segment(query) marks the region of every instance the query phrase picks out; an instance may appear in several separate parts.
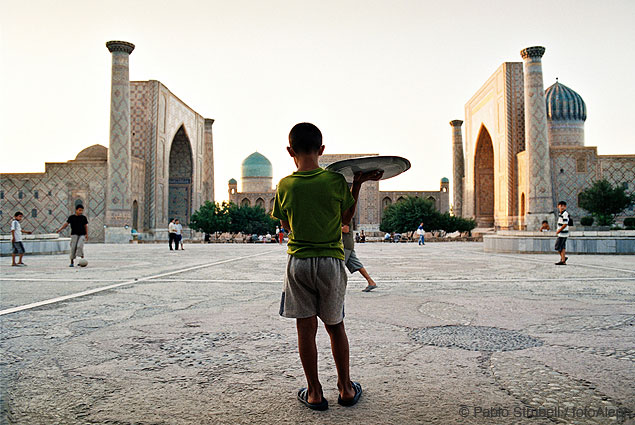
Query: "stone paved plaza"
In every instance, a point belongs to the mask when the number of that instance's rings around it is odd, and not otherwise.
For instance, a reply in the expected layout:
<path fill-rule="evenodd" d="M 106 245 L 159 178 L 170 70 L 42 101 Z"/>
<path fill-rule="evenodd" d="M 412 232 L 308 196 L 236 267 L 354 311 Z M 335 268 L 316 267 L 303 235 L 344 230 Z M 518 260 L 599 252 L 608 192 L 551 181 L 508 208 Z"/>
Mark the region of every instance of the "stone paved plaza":
<path fill-rule="evenodd" d="M 337 405 L 336 375 L 325 330 L 318 331 L 321 379 L 331 409 L 325 412 L 310 412 L 295 399 L 296 390 L 305 383 L 297 351 L 294 321 L 277 316 L 286 249 L 277 245 L 186 245 L 186 251 L 169 252 L 166 245 L 87 245 L 88 268 L 70 269 L 65 255 L 24 257 L 28 268 L 8 268 L 10 258 L 2 258 L 0 340 L 2 423 L 34 424 L 152 424 L 273 423 L 376 424 L 472 424 L 635 423 L 635 263 L 633 256 L 571 256 L 567 267 L 555 267 L 556 255 L 485 254 L 481 243 L 378 244 L 357 245 L 358 255 L 380 286 L 374 293 L 360 292 L 365 285 L 358 273 L 349 280 L 345 321 L 350 338 L 352 377 L 362 383 L 365 393 L 357 406 L 348 409 Z M 17 311 L 11 308 L 106 287 L 110 289 Z"/>

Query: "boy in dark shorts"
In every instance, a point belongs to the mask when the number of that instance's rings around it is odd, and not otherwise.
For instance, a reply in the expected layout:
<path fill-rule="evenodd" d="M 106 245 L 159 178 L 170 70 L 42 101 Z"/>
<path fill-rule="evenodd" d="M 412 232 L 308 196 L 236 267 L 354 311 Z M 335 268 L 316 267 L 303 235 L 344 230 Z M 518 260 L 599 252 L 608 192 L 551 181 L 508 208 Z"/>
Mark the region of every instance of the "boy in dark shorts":
<path fill-rule="evenodd" d="M 14 219 L 11 224 L 12 246 L 12 266 L 23 267 L 27 265 L 23 263 L 22 259 L 25 252 L 24 246 L 22 240 L 22 233 L 29 234 L 32 232 L 22 230 L 20 222 L 23 218 L 23 213 L 19 211 L 14 214 Z M 16 262 L 16 255 L 19 255 L 18 262 Z"/>
<path fill-rule="evenodd" d="M 88 220 L 83 214 L 84 209 L 83 205 L 80 204 L 76 206 L 75 214 L 68 217 L 67 221 L 62 226 L 56 233 L 60 233 L 62 231 L 69 225 L 71 226 L 70 260 L 70 267 L 74 267 L 74 258 L 79 257 L 84 258 L 84 243 L 87 239 L 87 228 Z"/>
<path fill-rule="evenodd" d="M 566 210 L 566 205 L 567 205 L 565 201 L 560 201 L 558 204 L 559 215 L 557 224 L 558 230 L 556 231 L 557 239 L 555 246 L 555 250 L 560 253 L 560 261 L 554 264 L 559 265 L 565 265 L 568 258 L 566 255 L 566 243 L 569 231 L 568 229 L 569 219 L 569 214 Z"/>
<path fill-rule="evenodd" d="M 288 258 L 279 315 L 296 319 L 299 353 L 308 386 L 299 390 L 298 399 L 309 408 L 315 410 L 326 410 L 328 406 L 318 376 L 318 362 L 316 340 L 318 317 L 322 320 L 329 335 L 338 376 L 339 404 L 349 406 L 356 404 L 362 393 L 361 384 L 350 381 L 349 366 L 349 345 L 343 321 L 344 315 L 344 299 L 347 281 L 341 230 L 342 222 L 347 223 L 352 219 L 362 183 L 371 180 L 379 180 L 384 172 L 357 173 L 351 192 L 343 176 L 320 168 L 317 160 L 324 150 L 321 131 L 311 123 L 300 123 L 293 127 L 289 135 L 289 146 L 287 150 L 297 166 L 297 171 L 281 180 L 278 186 L 272 215 L 280 220 L 283 227 L 289 232 Z"/>

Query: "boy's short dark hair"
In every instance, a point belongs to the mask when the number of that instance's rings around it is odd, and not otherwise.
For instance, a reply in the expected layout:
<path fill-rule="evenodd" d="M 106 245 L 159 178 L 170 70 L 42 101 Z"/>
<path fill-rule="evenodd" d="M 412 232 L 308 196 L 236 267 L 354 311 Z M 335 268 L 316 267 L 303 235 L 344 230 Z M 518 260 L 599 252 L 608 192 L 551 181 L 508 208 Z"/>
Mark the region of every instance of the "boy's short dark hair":
<path fill-rule="evenodd" d="M 542 223 L 543 224 L 548 224 L 548 221 L 547 220 L 543 220 Z"/>
<path fill-rule="evenodd" d="M 559 201 L 558 206 L 562 205 L 565 206 L 568 204 L 564 201 Z"/>
<path fill-rule="evenodd" d="M 82 204 L 78 204 L 77 206 L 76 204 L 75 210 L 77 210 L 81 208 L 82 209 L 84 209 L 84 206 Z"/>
<path fill-rule="evenodd" d="M 289 143 L 294 152 L 299 153 L 313 153 L 319 150 L 322 145 L 322 132 L 313 124 L 304 122 L 296 124 L 291 130 L 289 134 Z"/>
<path fill-rule="evenodd" d="M 14 215 L 14 218 L 19 216 L 22 215 L 22 216 L 24 215 L 21 211 L 17 211 Z"/>

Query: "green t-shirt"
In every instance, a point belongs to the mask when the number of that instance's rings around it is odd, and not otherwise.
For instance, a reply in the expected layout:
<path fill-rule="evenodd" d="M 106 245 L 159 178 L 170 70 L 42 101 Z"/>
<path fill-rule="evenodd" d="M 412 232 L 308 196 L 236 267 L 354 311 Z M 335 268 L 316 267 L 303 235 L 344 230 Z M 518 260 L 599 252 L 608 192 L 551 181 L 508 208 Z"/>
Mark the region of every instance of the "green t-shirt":
<path fill-rule="evenodd" d="M 295 172 L 279 181 L 272 215 L 281 220 L 288 221 L 291 229 L 287 253 L 299 258 L 320 257 L 332 257 L 344 260 L 341 226 L 343 212 L 350 208 L 355 202 L 344 177 L 340 174 L 319 168 L 311 171 Z"/>

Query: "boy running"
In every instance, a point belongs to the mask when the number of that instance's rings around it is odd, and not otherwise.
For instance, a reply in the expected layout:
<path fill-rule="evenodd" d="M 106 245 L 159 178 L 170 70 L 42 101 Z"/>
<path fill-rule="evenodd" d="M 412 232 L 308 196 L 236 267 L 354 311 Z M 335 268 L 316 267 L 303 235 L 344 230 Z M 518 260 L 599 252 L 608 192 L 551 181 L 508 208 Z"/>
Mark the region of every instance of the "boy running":
<path fill-rule="evenodd" d="M 342 235 L 345 257 L 345 265 L 351 274 L 355 273 L 357 270 L 367 281 L 367 287 L 361 290 L 364 292 L 369 292 L 377 288 L 377 285 L 370 276 L 361 262 L 358 258 L 354 249 L 354 244 L 355 242 L 351 230 L 351 222 L 347 225 L 342 225 Z"/>
<path fill-rule="evenodd" d="M 69 224 L 71 227 L 70 258 L 70 263 L 69 267 L 74 267 L 74 258 L 79 257 L 84 258 L 84 243 L 88 238 L 87 233 L 88 229 L 87 228 L 88 220 L 83 214 L 84 209 L 83 205 L 78 204 L 75 210 L 75 214 L 68 217 L 67 221 L 58 229 L 56 233 L 61 233 Z"/>
<path fill-rule="evenodd" d="M 324 150 L 321 131 L 311 123 L 300 123 L 293 127 L 289 135 L 288 153 L 294 160 L 297 171 L 281 180 L 278 186 L 272 215 L 280 220 L 283 227 L 289 232 L 288 258 L 279 315 L 296 319 L 299 354 L 308 384 L 307 388 L 300 389 L 297 395 L 298 399 L 309 408 L 315 410 L 326 410 L 328 406 L 318 376 L 318 362 L 316 340 L 318 317 L 322 320 L 330 337 L 332 351 L 338 375 L 339 405 L 350 406 L 356 404 L 362 393 L 361 384 L 350 381 L 349 366 L 349 345 L 343 321 L 344 315 L 344 299 L 347 281 L 341 230 L 342 222 L 347 223 L 352 219 L 362 183 L 371 180 L 379 180 L 384 172 L 357 173 L 351 192 L 343 176 L 320 168 L 317 160 Z"/>
<path fill-rule="evenodd" d="M 569 218 L 569 214 L 566 210 L 566 205 L 567 205 L 565 201 L 560 201 L 557 206 L 559 211 L 558 222 L 557 221 L 558 230 L 556 231 L 557 239 L 555 246 L 555 250 L 560 253 L 560 261 L 554 264 L 559 265 L 566 265 L 567 258 L 565 249 L 569 230 L 568 229 Z"/>
<path fill-rule="evenodd" d="M 13 248 L 12 255 L 12 266 L 23 267 L 27 265 L 23 263 L 22 259 L 25 252 L 24 246 L 22 240 L 22 233 L 31 234 L 31 232 L 22 230 L 20 222 L 23 218 L 23 213 L 19 211 L 14 214 L 14 219 L 11 223 L 12 247 Z M 18 262 L 15 261 L 17 254 L 19 257 Z"/>

